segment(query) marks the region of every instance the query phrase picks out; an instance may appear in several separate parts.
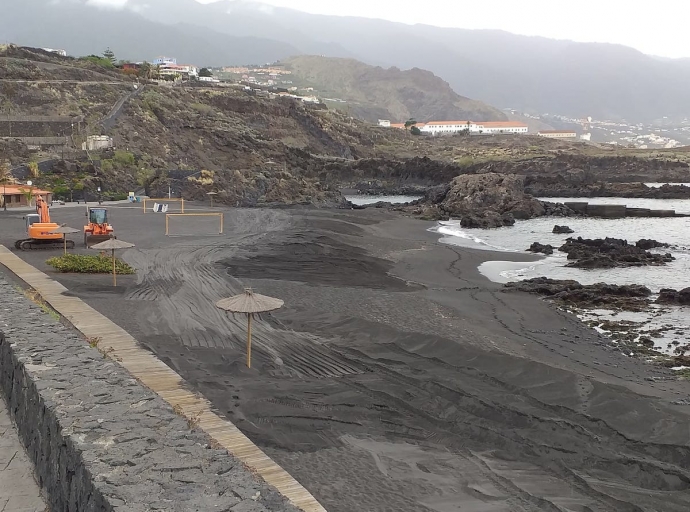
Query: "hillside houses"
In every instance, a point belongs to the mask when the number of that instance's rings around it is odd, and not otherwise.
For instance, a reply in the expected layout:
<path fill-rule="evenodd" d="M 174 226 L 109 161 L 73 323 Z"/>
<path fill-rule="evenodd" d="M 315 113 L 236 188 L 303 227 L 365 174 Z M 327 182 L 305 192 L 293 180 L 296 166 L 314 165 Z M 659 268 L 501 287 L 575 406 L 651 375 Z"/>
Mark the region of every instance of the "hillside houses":
<path fill-rule="evenodd" d="M 527 125 L 523 123 L 512 121 L 478 121 L 462 120 L 452 121 L 431 121 L 423 123 L 416 123 L 415 126 L 424 134 L 435 136 L 440 135 L 449 135 L 461 133 L 466 133 L 480 135 L 513 134 L 527 134 L 529 130 Z M 405 124 L 392 123 L 388 120 L 379 120 L 379 126 L 402 129 L 406 129 Z"/>

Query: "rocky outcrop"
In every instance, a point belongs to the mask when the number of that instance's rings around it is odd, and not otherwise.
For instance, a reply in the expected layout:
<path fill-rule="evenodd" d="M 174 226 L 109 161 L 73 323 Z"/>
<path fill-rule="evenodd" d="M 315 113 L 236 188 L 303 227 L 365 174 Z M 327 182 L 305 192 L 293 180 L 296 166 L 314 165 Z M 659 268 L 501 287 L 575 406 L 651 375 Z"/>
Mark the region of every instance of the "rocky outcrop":
<path fill-rule="evenodd" d="M 536 253 L 541 253 L 547 255 L 553 254 L 554 250 L 553 246 L 549 245 L 544 245 L 535 241 L 526 251 Z"/>
<path fill-rule="evenodd" d="M 563 217 L 570 217 L 581 216 L 581 214 L 562 203 L 556 203 L 545 201 L 540 201 L 540 203 L 544 209 L 544 216 Z"/>
<path fill-rule="evenodd" d="M 637 247 L 644 250 L 648 250 L 656 248 L 667 248 L 671 246 L 666 243 L 659 242 L 655 240 L 651 239 L 642 239 L 636 242 Z"/>
<path fill-rule="evenodd" d="M 672 289 L 663 289 L 660 291 L 659 296 L 656 301 L 656 303 L 669 305 L 690 306 L 690 288 L 686 288 L 679 291 Z"/>
<path fill-rule="evenodd" d="M 308 204 L 327 207 L 342 207 L 348 203 L 337 189 L 325 186 L 316 179 L 308 178 L 282 170 L 272 170 L 268 169 L 259 172 L 252 170 L 236 170 L 228 172 L 201 171 L 198 176 L 192 176 L 180 181 L 183 195 L 188 200 L 208 201 L 208 192 L 217 191 L 214 202 L 243 207 L 278 205 L 291 205 Z M 167 195 L 167 182 L 164 178 L 153 183 L 150 188 L 150 193 L 160 197 Z"/>
<path fill-rule="evenodd" d="M 552 233 L 557 234 L 571 234 L 575 231 L 568 226 L 565 226 L 555 225 L 552 231 Z"/>
<path fill-rule="evenodd" d="M 555 280 L 544 277 L 540 277 L 522 281 L 504 284 L 504 291 L 519 291 L 541 295 L 562 304 L 587 309 L 608 309 L 634 311 L 640 311 L 648 307 L 650 302 L 648 298 L 652 293 L 649 288 L 639 285 L 615 285 L 600 283 L 589 285 L 583 285 L 573 280 Z"/>
<path fill-rule="evenodd" d="M 477 227 L 488 228 L 509 225 L 516 219 L 527 219 L 545 214 L 545 209 L 539 201 L 524 193 L 524 181 L 522 176 L 487 173 L 474 175 L 461 175 L 454 178 L 447 193 L 442 201 L 438 206 L 442 216 L 460 218 L 464 227 Z"/>
<path fill-rule="evenodd" d="M 581 268 L 606 268 L 663 265 L 676 259 L 670 254 L 664 254 L 652 253 L 636 245 L 631 245 L 625 240 L 612 238 L 598 239 L 585 239 L 578 237 L 577 239 L 568 238 L 565 244 L 560 247 L 559 251 L 567 253 L 568 259 L 573 261 L 566 266 Z M 642 242 L 651 242 L 647 240 Z"/>

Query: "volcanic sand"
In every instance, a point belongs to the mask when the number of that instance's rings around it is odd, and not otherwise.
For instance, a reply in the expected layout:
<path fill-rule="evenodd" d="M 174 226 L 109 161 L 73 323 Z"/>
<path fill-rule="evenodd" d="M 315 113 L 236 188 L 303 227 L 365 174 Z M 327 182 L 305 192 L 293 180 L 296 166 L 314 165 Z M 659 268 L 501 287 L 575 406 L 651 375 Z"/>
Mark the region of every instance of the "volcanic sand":
<path fill-rule="evenodd" d="M 496 512 L 556 510 L 576 511 L 687 511 L 690 507 L 689 407 L 673 403 L 688 396 L 689 383 L 673 379 L 671 372 L 628 357 L 575 318 L 534 297 L 518 293 L 505 293 L 478 273 L 477 266 L 488 259 L 506 259 L 506 255 L 439 244 L 426 223 L 379 210 L 350 211 L 242 209 L 225 210 L 225 235 L 218 237 L 164 237 L 164 216 L 126 207 L 111 207 L 110 216 L 119 238 L 137 245 L 122 256 L 137 269 L 137 276 L 122 276 L 114 289 L 107 276 L 56 275 L 44 264 L 48 251 L 20 253 L 29 262 L 50 273 L 76 295 L 120 325 L 177 372 L 311 492 L 330 512 L 377 511 Z M 244 286 L 286 300 L 284 308 L 255 322 L 252 369 L 244 367 L 246 318 L 229 315 L 213 306 L 216 300 L 240 292 Z M 0 241 L 7 246 L 22 235 L 23 222 L 19 213 L 0 218 Z M 79 228 L 84 219 L 82 209 L 61 209 L 57 220 Z M 533 256 L 515 254 L 510 259 L 532 262 Z"/>

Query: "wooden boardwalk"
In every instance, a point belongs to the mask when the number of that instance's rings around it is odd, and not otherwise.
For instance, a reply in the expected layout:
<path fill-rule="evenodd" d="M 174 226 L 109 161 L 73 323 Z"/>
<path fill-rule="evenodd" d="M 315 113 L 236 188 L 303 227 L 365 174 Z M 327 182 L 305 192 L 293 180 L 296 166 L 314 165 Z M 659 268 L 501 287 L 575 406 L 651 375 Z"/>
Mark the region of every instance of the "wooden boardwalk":
<path fill-rule="evenodd" d="M 194 393 L 183 379 L 148 350 L 142 348 L 136 340 L 124 330 L 78 298 L 64 295 L 65 287 L 0 245 L 0 263 L 31 287 L 54 309 L 67 320 L 87 338 L 101 338 L 98 347 L 131 373 L 134 377 L 161 397 L 188 418 L 198 419 L 198 426 L 215 441 L 280 492 L 293 504 L 305 512 L 326 512 L 323 506 L 297 481 L 263 452 L 232 423 L 213 412 L 210 403 L 204 398 Z"/>

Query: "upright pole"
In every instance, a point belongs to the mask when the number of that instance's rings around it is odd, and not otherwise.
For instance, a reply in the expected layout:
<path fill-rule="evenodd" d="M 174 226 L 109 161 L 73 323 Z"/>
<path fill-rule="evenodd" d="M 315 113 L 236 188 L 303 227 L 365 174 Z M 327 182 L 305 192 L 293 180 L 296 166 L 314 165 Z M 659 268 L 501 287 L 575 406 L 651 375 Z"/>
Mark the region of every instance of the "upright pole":
<path fill-rule="evenodd" d="M 169 216 L 166 212 L 166 231 L 165 233 L 167 237 L 169 234 Z"/>
<path fill-rule="evenodd" d="M 112 256 L 113 276 L 113 282 L 114 288 L 116 285 L 116 270 L 115 253 L 113 248 L 112 251 Z"/>
<path fill-rule="evenodd" d="M 184 200 L 185 199 L 181 198 L 181 213 L 184 213 Z"/>
<path fill-rule="evenodd" d="M 223 230 L 224 226 L 223 227 L 224 219 L 224 215 L 222 212 L 220 215 L 220 233 L 218 234 L 223 234 Z"/>
<path fill-rule="evenodd" d="M 247 367 L 251 369 L 251 348 L 252 320 L 252 316 L 250 312 L 247 316 L 248 316 L 248 325 L 247 348 Z"/>
<path fill-rule="evenodd" d="M 67 255 L 66 244 L 66 233 L 63 233 L 63 239 L 64 251 L 64 255 Z"/>

